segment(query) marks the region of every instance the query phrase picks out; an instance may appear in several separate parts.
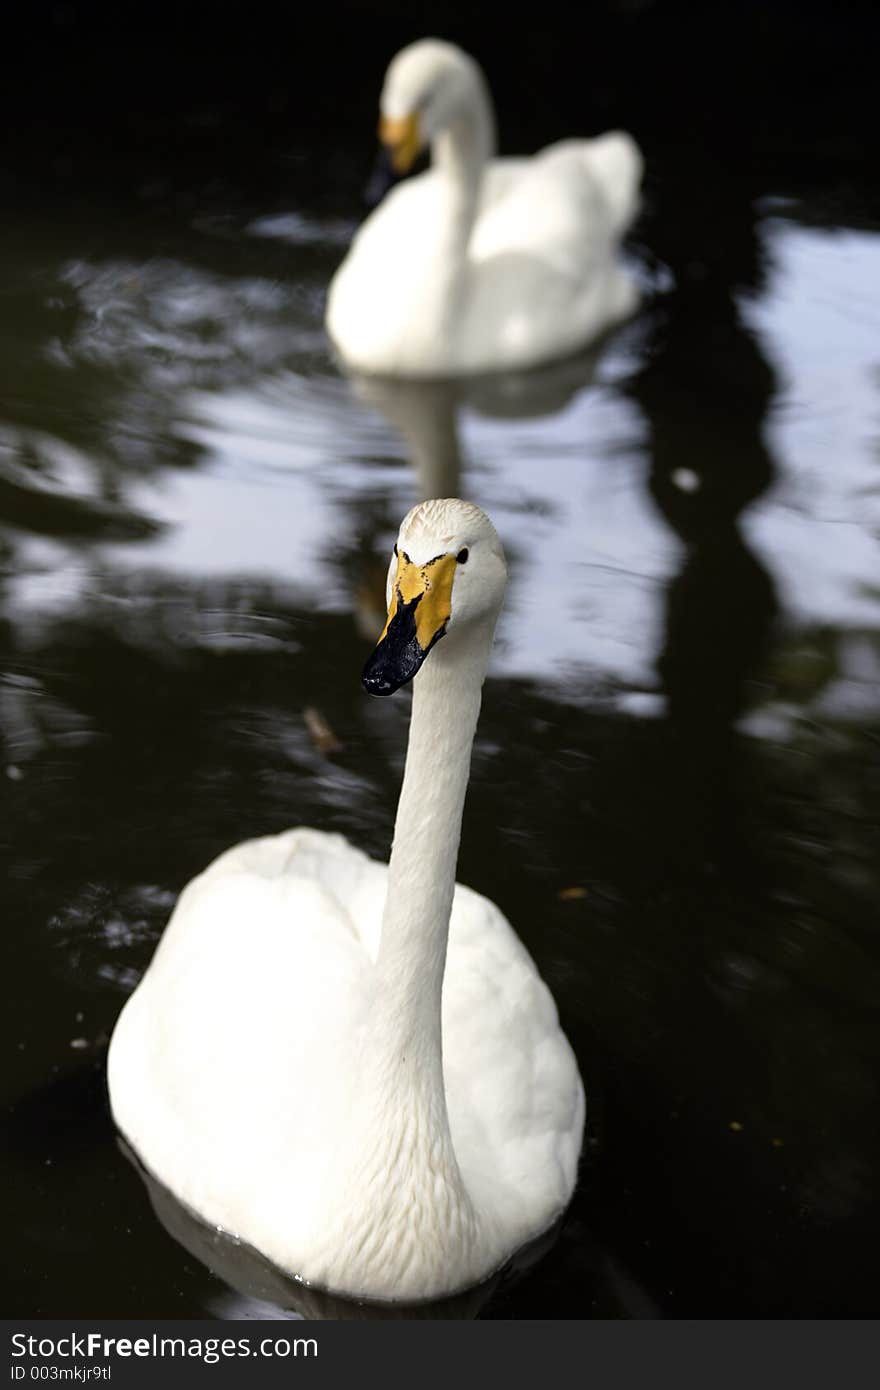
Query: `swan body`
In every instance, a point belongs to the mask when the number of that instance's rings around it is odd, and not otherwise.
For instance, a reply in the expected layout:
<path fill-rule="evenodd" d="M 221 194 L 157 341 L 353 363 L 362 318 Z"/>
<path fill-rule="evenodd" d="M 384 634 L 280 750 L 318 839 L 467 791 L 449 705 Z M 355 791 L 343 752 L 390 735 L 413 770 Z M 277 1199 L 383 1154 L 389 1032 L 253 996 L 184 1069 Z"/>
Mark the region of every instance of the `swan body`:
<path fill-rule="evenodd" d="M 329 288 L 326 328 L 344 360 L 355 371 L 395 376 L 438 377 L 526 368 L 576 352 L 636 309 L 638 289 L 618 259 L 619 242 L 637 212 L 642 160 L 635 142 L 624 132 L 611 132 L 591 140 L 563 140 L 528 158 L 495 159 L 493 114 L 484 77 L 474 61 L 453 45 L 425 39 L 401 51 L 390 65 L 382 94 L 380 131 L 399 169 L 406 167 L 421 144 L 431 144 L 432 167 L 394 188 L 362 225 Z"/>
<path fill-rule="evenodd" d="M 403 523 L 389 574 L 389 622 L 363 679 L 373 693 L 388 693 L 417 667 L 410 741 L 390 865 L 377 864 L 337 835 L 302 828 L 240 844 L 222 855 L 184 889 L 145 976 L 120 1015 L 109 1049 L 109 1088 L 116 1122 L 149 1171 L 203 1219 L 245 1240 L 287 1272 L 340 1294 L 410 1301 L 440 1297 L 478 1283 L 556 1219 L 574 1191 L 585 1104 L 576 1062 L 561 1029 L 552 997 L 522 944 L 495 904 L 454 881 L 462 808 L 481 687 L 504 581 L 503 555 L 491 524 L 477 509 L 457 501 L 422 503 Z"/>

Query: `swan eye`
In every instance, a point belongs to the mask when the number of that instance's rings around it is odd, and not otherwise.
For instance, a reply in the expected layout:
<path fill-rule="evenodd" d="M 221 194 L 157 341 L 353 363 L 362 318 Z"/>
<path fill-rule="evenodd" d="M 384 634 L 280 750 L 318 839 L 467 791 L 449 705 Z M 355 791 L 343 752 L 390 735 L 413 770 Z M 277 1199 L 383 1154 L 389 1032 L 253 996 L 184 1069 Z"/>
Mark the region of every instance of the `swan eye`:
<path fill-rule="evenodd" d="M 393 547 L 393 553 L 395 557 L 398 557 L 398 547 L 396 542 Z"/>
<path fill-rule="evenodd" d="M 469 550 L 465 547 L 457 554 L 457 562 L 460 564 L 466 564 L 469 554 Z"/>

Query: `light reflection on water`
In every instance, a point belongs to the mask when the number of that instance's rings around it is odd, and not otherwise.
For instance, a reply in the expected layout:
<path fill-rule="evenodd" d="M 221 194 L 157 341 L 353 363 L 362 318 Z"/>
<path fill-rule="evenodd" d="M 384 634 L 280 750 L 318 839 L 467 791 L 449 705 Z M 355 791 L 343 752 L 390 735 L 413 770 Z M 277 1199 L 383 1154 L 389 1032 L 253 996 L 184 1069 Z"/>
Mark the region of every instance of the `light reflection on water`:
<path fill-rule="evenodd" d="M 529 377 L 444 387 L 346 380 L 329 356 L 321 325 L 323 290 L 349 225 L 300 212 L 193 221 L 154 255 L 132 235 L 12 249 L 0 405 L 0 698 L 11 913 L 21 949 L 47 983 L 44 1009 L 11 1001 L 25 1138 L 11 1161 L 36 1203 L 68 1205 L 64 1173 L 108 1191 L 103 1275 L 96 1260 L 83 1284 L 109 1297 L 117 1236 L 139 1201 L 117 1164 L 96 1083 L 103 1041 L 181 883 L 227 842 L 300 820 L 343 831 L 376 855 L 386 853 L 406 731 L 406 698 L 380 707 L 361 698 L 356 671 L 381 614 L 386 559 L 399 518 L 421 496 L 461 492 L 493 515 L 511 558 L 511 581 L 477 746 L 461 874 L 508 909 L 551 983 L 591 1086 L 591 1168 L 556 1250 L 498 1309 L 626 1316 L 693 1310 L 701 1282 L 725 1309 L 787 1310 L 757 1211 L 770 1208 L 788 1278 L 802 1259 L 813 1304 L 830 1297 L 791 1229 L 830 1232 L 822 1257 L 860 1259 L 848 1223 L 867 1223 L 876 1152 L 863 1119 L 875 1108 L 870 1032 L 859 1020 L 880 998 L 871 911 L 877 895 L 876 816 L 880 792 L 864 754 L 880 705 L 876 310 L 864 293 L 880 263 L 879 235 L 811 226 L 807 208 L 764 205 L 747 231 L 761 271 L 726 284 L 707 310 L 684 279 L 595 353 Z M 216 1284 L 179 1268 L 143 1219 L 137 1231 L 153 1311 L 225 1306 Z M 24 1262 L 85 1238 L 72 1216 L 29 1237 Z M 331 755 L 316 747 L 302 717 L 318 706 L 342 747 Z M 45 1116 L 68 1113 L 93 1138 L 86 1157 Z M 739 1241 L 746 1275 L 732 1291 L 716 1251 Z M 694 1226 L 679 1269 L 670 1251 L 682 1207 Z M 95 1073 L 72 1072 L 82 1041 Z M 663 1268 L 644 1252 L 649 1225 Z"/>
<path fill-rule="evenodd" d="M 189 576 L 249 574 L 291 585 L 310 606 L 348 612 L 352 599 L 337 559 L 351 544 L 353 518 L 368 509 L 374 546 L 388 546 L 398 519 L 417 497 L 464 491 L 494 516 L 513 559 L 513 577 L 495 663 L 501 672 L 563 684 L 578 699 L 619 687 L 651 690 L 664 588 L 682 565 L 682 549 L 644 487 L 646 434 L 641 414 L 624 390 L 645 338 L 638 322 L 618 336 L 597 359 L 546 370 L 533 390 L 435 390 L 433 401 L 405 382 L 348 386 L 323 359 L 319 289 L 249 277 L 207 276 L 176 260 L 64 266 L 61 279 L 78 291 L 85 323 L 65 349 L 72 361 L 109 366 L 124 379 L 115 451 L 131 464 L 131 435 L 140 414 L 154 423 L 142 427 L 151 448 L 158 400 L 164 413 L 158 462 L 182 452 L 198 466 L 168 471 L 145 467 L 123 490 L 132 515 L 149 518 L 142 541 L 101 545 L 102 559 L 126 569 L 154 568 Z M 801 228 L 774 215 L 761 226 L 772 269 L 768 290 L 740 306 L 783 382 L 764 429 L 778 469 L 772 487 L 746 511 L 744 534 L 776 579 L 789 631 L 820 625 L 875 630 L 880 619 L 877 528 L 880 505 L 874 414 L 878 315 L 863 292 L 878 264 L 877 236 Z M 90 459 L 46 435 L 30 440 L 46 461 L 52 491 L 75 498 L 89 497 Z M 89 560 L 68 569 L 61 553 L 50 561 L 70 602 L 88 577 Z M 21 579 L 16 603 L 41 607 L 41 584 Z M 285 217 L 252 225 L 294 232 Z M 304 376 L 298 362 L 311 352 L 322 358 Z M 683 468 L 678 487 L 694 486 L 694 474 Z M 314 240 L 323 229 L 303 222 Z"/>

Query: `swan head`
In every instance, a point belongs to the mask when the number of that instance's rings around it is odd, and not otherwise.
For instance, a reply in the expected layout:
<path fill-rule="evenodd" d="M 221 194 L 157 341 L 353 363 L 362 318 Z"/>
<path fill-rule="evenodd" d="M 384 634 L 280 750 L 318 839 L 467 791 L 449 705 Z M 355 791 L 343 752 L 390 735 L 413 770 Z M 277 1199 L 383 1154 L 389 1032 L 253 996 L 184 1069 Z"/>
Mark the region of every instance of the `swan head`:
<path fill-rule="evenodd" d="M 379 139 L 389 153 L 394 172 L 402 175 L 409 170 L 420 152 L 442 130 L 452 124 L 472 103 L 475 89 L 483 83 L 482 75 L 475 61 L 453 44 L 434 39 L 424 39 L 407 46 L 396 55 L 387 69 L 380 100 Z"/>
<path fill-rule="evenodd" d="M 484 629 L 490 639 L 502 604 L 508 571 L 501 542 L 489 518 L 476 505 L 457 499 L 424 501 L 410 511 L 401 525 L 390 561 L 387 584 L 388 617 L 377 646 L 366 663 L 361 680 L 369 694 L 388 696 L 413 678 L 435 645 L 447 634 Z"/>

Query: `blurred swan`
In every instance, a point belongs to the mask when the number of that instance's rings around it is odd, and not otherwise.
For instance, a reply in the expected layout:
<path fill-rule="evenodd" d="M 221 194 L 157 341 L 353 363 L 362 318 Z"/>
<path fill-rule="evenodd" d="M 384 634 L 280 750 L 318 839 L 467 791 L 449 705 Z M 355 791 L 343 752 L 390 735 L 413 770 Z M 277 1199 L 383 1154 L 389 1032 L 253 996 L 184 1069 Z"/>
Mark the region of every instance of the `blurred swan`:
<path fill-rule="evenodd" d="M 108 1060 L 111 1101 L 116 1122 L 150 1172 L 203 1219 L 242 1238 L 282 1269 L 333 1292 L 382 1300 L 433 1299 L 477 1284 L 553 1223 L 573 1193 L 582 1134 L 585 1101 L 576 1063 L 558 1022 L 554 1001 L 521 943 L 495 904 L 454 882 L 462 813 L 483 682 L 507 577 L 502 546 L 488 518 L 473 505 L 456 500 L 422 502 L 403 521 L 388 572 L 388 621 L 362 676 L 367 691 L 386 696 L 416 676 L 409 744 L 390 865 L 375 863 L 338 836 L 301 828 L 237 845 L 185 888 L 149 968 L 116 1024 Z"/>
<path fill-rule="evenodd" d="M 624 132 L 612 132 L 591 140 L 564 140 L 529 158 L 494 159 L 494 120 L 486 80 L 476 62 L 452 44 L 424 39 L 400 51 L 390 64 L 381 96 L 379 133 L 398 174 L 408 171 L 423 146 L 431 146 L 432 168 L 395 188 L 362 225 L 329 288 L 327 330 L 343 358 L 357 371 L 402 376 L 436 377 L 530 367 L 574 352 L 634 311 L 639 294 L 618 260 L 618 243 L 636 214 L 642 162 L 636 143 Z"/>

